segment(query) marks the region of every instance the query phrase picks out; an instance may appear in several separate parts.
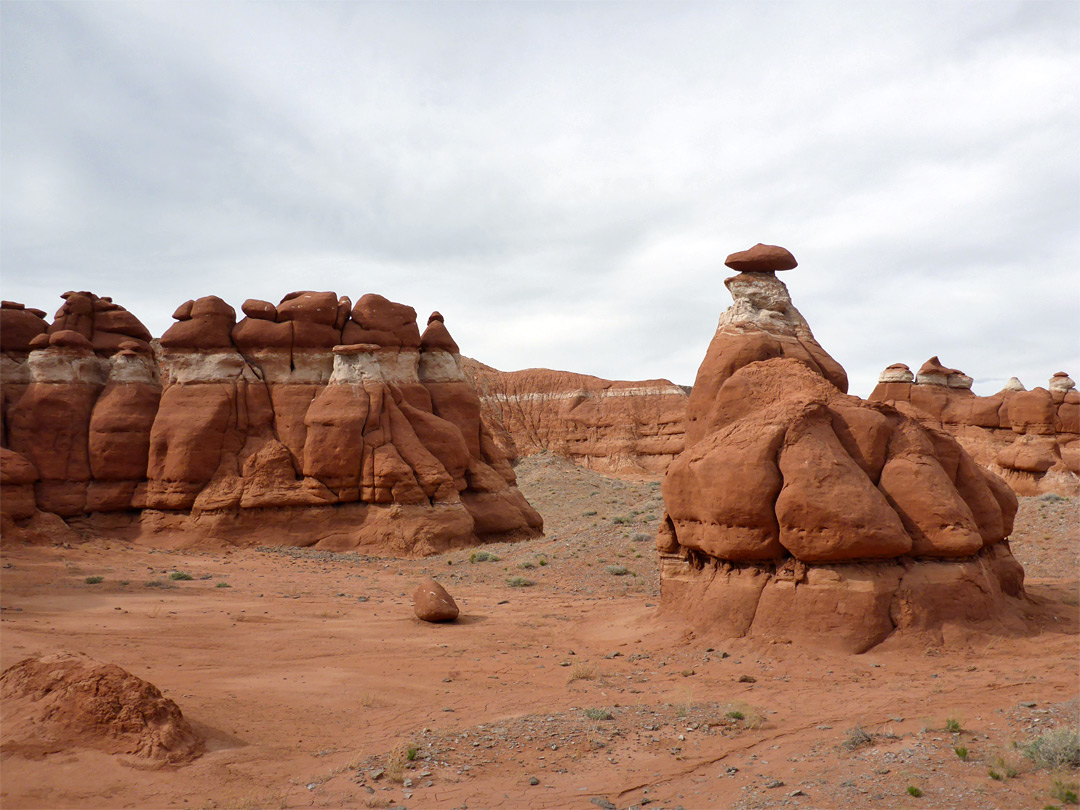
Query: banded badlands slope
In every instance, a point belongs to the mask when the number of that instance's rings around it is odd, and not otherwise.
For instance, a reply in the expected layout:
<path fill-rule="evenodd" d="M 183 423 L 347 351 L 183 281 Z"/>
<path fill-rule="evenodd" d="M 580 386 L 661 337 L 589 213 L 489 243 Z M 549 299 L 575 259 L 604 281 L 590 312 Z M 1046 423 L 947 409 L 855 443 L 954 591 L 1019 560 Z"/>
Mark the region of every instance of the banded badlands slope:
<path fill-rule="evenodd" d="M 840 646 L 860 653 L 894 635 L 941 632 L 942 625 L 991 622 L 1008 632 L 1024 631 L 1024 572 L 1008 549 L 1018 499 L 1000 477 L 979 467 L 951 436 L 923 425 L 887 404 L 867 402 L 848 394 L 844 369 L 818 344 L 775 271 L 794 268 L 794 258 L 783 248 L 760 245 L 727 261 L 743 271 L 724 281 L 735 302 L 721 317 L 688 402 L 685 451 L 669 466 L 662 488 L 666 513 L 658 534 L 663 608 L 701 628 L 713 628 L 728 636 L 750 635 Z"/>
<path fill-rule="evenodd" d="M 39 312 L 5 302 L 0 337 L 3 368 L 0 467 L 2 473 L 4 538 L 51 537 L 85 521 L 152 542 L 236 544 L 267 542 L 340 549 L 361 547 L 393 554 L 428 554 L 462 545 L 539 534 L 543 522 L 517 490 L 513 470 L 481 421 L 478 395 L 462 373 L 459 350 L 437 312 L 421 336 L 413 309 L 369 293 L 355 304 L 330 292 L 296 292 L 277 304 L 249 299 L 238 323 L 232 307 L 213 295 L 184 303 L 174 314 L 175 323 L 152 349 L 148 332 L 135 317 L 110 300 L 85 292 L 68 293 L 51 326 Z"/>
<path fill-rule="evenodd" d="M 683 447 L 683 424 L 688 392 L 667 380 L 612 381 L 582 374 L 544 369 L 502 372 L 466 357 L 462 366 L 472 380 L 479 392 L 483 417 L 511 459 L 547 450 L 588 468 L 606 472 L 636 474 L 661 474 Z"/>

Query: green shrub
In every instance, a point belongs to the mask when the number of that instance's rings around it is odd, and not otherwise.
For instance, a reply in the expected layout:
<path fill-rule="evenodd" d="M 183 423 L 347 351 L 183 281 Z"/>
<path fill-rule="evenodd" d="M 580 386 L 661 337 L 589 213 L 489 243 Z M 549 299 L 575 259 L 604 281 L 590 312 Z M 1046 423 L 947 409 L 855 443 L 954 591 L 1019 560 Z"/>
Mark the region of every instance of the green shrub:
<path fill-rule="evenodd" d="M 586 717 L 593 720 L 609 720 L 613 719 L 613 715 L 608 710 L 593 708 L 586 708 L 584 711 Z"/>
<path fill-rule="evenodd" d="M 923 791 L 919 788 L 915 786 L 907 786 L 907 793 L 914 797 L 920 797 L 923 795 Z"/>
<path fill-rule="evenodd" d="M 500 561 L 500 557 L 490 552 L 484 551 L 478 551 L 471 554 L 469 559 L 470 563 L 491 562 L 495 562 Z"/>
<path fill-rule="evenodd" d="M 583 511 L 583 516 L 588 517 L 595 516 L 598 514 L 596 510 L 589 510 L 584 512 Z"/>
<path fill-rule="evenodd" d="M 1080 803 L 1080 797 L 1078 797 L 1078 790 L 1080 790 L 1080 785 L 1074 782 L 1066 783 L 1060 780 L 1054 780 L 1052 791 L 1052 796 L 1065 804 L 1071 804 L 1075 805 Z"/>
<path fill-rule="evenodd" d="M 962 760 L 966 760 L 969 752 L 967 748 L 963 746 L 954 747 L 954 751 L 958 758 Z"/>
<path fill-rule="evenodd" d="M 215 587 L 220 588 L 229 588 L 231 587 L 229 583 L 225 582 L 218 582 Z"/>
<path fill-rule="evenodd" d="M 91 577 L 86 577 L 85 582 L 87 584 L 98 584 L 103 582 L 104 578 L 101 576 L 89 576 Z"/>
<path fill-rule="evenodd" d="M 1023 753 L 1034 762 L 1037 767 L 1053 770 L 1080 767 L 1080 736 L 1076 728 L 1059 727 L 1044 734 L 1024 746 Z"/>
<path fill-rule="evenodd" d="M 960 721 L 951 717 L 945 720 L 945 731 L 952 733 L 959 733 L 962 729 Z"/>
<path fill-rule="evenodd" d="M 612 522 L 617 525 L 624 525 L 633 523 L 633 518 L 628 516 L 617 516 L 612 518 Z"/>
<path fill-rule="evenodd" d="M 507 585 L 511 587 L 529 587 L 535 585 L 535 582 L 526 578 L 520 576 L 516 576 L 511 578 L 507 579 Z"/>
<path fill-rule="evenodd" d="M 169 579 L 175 581 L 185 581 L 192 580 L 193 576 L 185 572 L 178 571 L 174 571 L 169 575 Z"/>
<path fill-rule="evenodd" d="M 612 566 L 607 566 L 606 571 L 610 574 L 616 576 L 623 576 L 629 573 L 629 569 L 624 566 L 620 565 L 616 565 Z"/>
<path fill-rule="evenodd" d="M 993 769 L 989 769 L 988 776 L 992 779 L 996 781 L 1003 781 L 1004 777 L 998 772 Z"/>
<path fill-rule="evenodd" d="M 730 719 L 738 721 L 744 719 L 744 715 L 743 712 L 737 710 L 734 710 L 727 712 L 726 717 Z"/>

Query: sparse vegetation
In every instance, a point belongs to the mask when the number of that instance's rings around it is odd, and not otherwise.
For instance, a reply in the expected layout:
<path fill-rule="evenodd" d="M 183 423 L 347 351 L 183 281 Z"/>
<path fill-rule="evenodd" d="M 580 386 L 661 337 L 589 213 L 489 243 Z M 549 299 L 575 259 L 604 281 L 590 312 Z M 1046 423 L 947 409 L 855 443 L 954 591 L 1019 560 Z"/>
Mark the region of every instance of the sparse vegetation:
<path fill-rule="evenodd" d="M 962 760 L 966 760 L 968 756 L 968 749 L 963 746 L 958 746 L 953 749 L 958 758 Z"/>
<path fill-rule="evenodd" d="M 1002 781 L 1004 778 L 1002 774 L 991 768 L 988 772 L 988 776 L 992 779 L 996 781 Z"/>
<path fill-rule="evenodd" d="M 609 720 L 613 719 L 612 713 L 604 709 L 592 708 L 588 708 L 583 711 L 586 717 L 593 720 Z"/>
<path fill-rule="evenodd" d="M 507 585 L 510 587 L 530 587 L 536 584 L 535 582 L 522 576 L 515 576 L 507 579 Z"/>
<path fill-rule="evenodd" d="M 169 588 L 173 586 L 167 581 L 161 580 L 150 580 L 145 583 L 145 586 L 151 588 Z"/>
<path fill-rule="evenodd" d="M 846 750 L 853 751 L 873 743 L 873 737 L 861 727 L 856 727 L 849 730 L 847 736 L 841 744 Z"/>
<path fill-rule="evenodd" d="M 620 525 L 624 525 L 633 523 L 633 518 L 629 516 L 617 516 L 612 518 L 613 524 Z"/>
<path fill-rule="evenodd" d="M 620 565 L 613 565 L 606 568 L 606 572 L 614 576 L 623 576 L 630 573 L 627 567 Z"/>
<path fill-rule="evenodd" d="M 650 540 L 651 536 L 648 534 L 643 532 L 639 532 L 632 535 L 631 539 L 636 542 L 644 542 Z"/>
<path fill-rule="evenodd" d="M 594 680 L 600 676 L 594 664 L 584 663 L 575 664 L 572 668 L 571 672 L 567 680 L 567 684 L 580 680 Z"/>
<path fill-rule="evenodd" d="M 1080 734 L 1075 728 L 1059 727 L 1040 736 L 1022 748 L 1023 753 L 1038 767 L 1053 770 L 1080 767 Z"/>
<path fill-rule="evenodd" d="M 958 719 L 951 717 L 946 719 L 944 729 L 946 732 L 955 733 L 959 733 L 962 729 L 962 725 Z"/>
<path fill-rule="evenodd" d="M 1050 794 L 1061 803 L 1075 805 L 1080 803 L 1080 796 L 1077 795 L 1080 790 L 1080 784 L 1073 782 L 1066 783 L 1060 780 L 1055 780 Z"/>
<path fill-rule="evenodd" d="M 90 585 L 95 584 L 101 584 L 105 579 L 101 576 L 90 576 L 85 578 L 85 583 Z"/>
<path fill-rule="evenodd" d="M 214 586 L 217 588 L 229 588 L 231 587 L 229 583 L 225 582 L 219 582 Z"/>
<path fill-rule="evenodd" d="M 386 771 L 386 775 L 389 780 L 400 783 L 404 780 L 404 774 L 408 763 L 416 757 L 416 746 L 409 744 L 403 744 L 396 747 L 388 756 Z M 411 758 L 409 751 L 413 752 Z"/>
<path fill-rule="evenodd" d="M 746 729 L 754 729 L 761 728 L 765 723 L 765 715 L 763 711 L 742 701 L 725 705 L 724 710 L 724 719 L 740 724 Z"/>
<path fill-rule="evenodd" d="M 584 512 L 583 511 L 583 516 L 586 517 L 590 517 L 595 516 L 598 514 L 596 510 L 588 510 Z"/>
<path fill-rule="evenodd" d="M 536 564 L 531 561 L 524 561 L 519 564 L 519 567 L 526 570 L 530 570 L 535 568 Z"/>
<path fill-rule="evenodd" d="M 169 579 L 173 581 L 187 581 L 195 579 L 192 575 L 185 572 L 179 571 L 175 571 L 169 574 Z"/>
<path fill-rule="evenodd" d="M 498 562 L 501 558 L 493 553 L 485 551 L 479 551 L 471 553 L 469 559 L 470 563 L 493 562 Z"/>
<path fill-rule="evenodd" d="M 919 788 L 915 786 L 907 786 L 907 793 L 911 796 L 917 798 L 923 796 L 923 791 Z"/>

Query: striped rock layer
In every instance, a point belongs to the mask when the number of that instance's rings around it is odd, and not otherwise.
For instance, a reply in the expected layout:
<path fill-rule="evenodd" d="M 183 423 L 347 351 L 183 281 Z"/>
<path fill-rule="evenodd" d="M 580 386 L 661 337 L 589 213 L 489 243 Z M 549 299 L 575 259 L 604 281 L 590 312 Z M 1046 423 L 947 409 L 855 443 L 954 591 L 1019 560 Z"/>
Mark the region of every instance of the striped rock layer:
<path fill-rule="evenodd" d="M 27 325 L 0 348 L 3 359 L 3 510 L 10 529 L 29 528 L 45 514 L 70 520 L 111 515 L 110 526 L 126 518 L 146 538 L 165 533 L 195 542 L 310 546 L 409 555 L 433 553 L 458 546 L 537 535 L 543 522 L 516 488 L 514 470 L 481 421 L 477 392 L 463 374 L 458 349 L 437 312 L 421 335 L 413 309 L 369 293 L 355 304 L 330 292 L 297 292 L 278 303 L 248 300 L 239 322 L 232 307 L 214 295 L 184 303 L 174 314 L 175 323 L 151 349 L 145 329 L 123 341 L 97 336 L 96 295 L 70 293 L 54 324 L 26 341 Z M 69 314 L 73 294 L 89 301 L 89 316 Z"/>

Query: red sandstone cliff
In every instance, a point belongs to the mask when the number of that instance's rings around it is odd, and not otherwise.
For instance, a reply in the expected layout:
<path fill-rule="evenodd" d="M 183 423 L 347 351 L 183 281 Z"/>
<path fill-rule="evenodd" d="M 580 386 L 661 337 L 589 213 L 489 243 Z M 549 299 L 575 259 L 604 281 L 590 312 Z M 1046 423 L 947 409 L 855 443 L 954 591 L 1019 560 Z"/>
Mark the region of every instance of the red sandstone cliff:
<path fill-rule="evenodd" d="M 483 417 L 511 457 L 548 451 L 568 458 L 581 465 L 601 472 L 661 474 L 683 447 L 683 420 L 687 399 L 686 390 L 666 380 L 612 381 L 581 374 L 543 369 L 502 372 L 466 357 L 462 365 L 479 392 Z"/>
<path fill-rule="evenodd" d="M 934 356 L 914 375 L 906 365 L 894 364 L 883 371 L 869 400 L 889 403 L 925 424 L 949 433 L 981 464 L 1002 476 L 1015 492 L 1024 496 L 1050 492 L 1066 495 L 1080 495 L 1080 394 L 1067 374 L 1060 372 L 1050 379 L 1048 386 L 1027 391 L 1014 377 L 1000 393 L 984 397 L 971 392 L 972 378 L 955 369 L 946 369 Z"/>
<path fill-rule="evenodd" d="M 329 549 L 364 548 L 383 553 L 425 554 L 474 543 L 535 535 L 543 523 L 515 486 L 515 473 L 480 419 L 480 400 L 461 370 L 460 354 L 437 312 L 421 336 L 414 309 L 368 294 L 355 304 L 330 292 L 291 292 L 278 305 L 249 299 L 238 323 L 234 308 L 213 295 L 184 303 L 153 352 L 148 331 L 134 316 L 106 299 L 82 292 L 68 294 L 51 327 L 39 313 L 5 301 L 1 314 L 0 349 L 3 366 L 0 435 L 5 537 L 25 535 L 48 516 L 76 519 L 105 513 L 138 526 L 143 536 L 175 531 L 206 542 L 312 545 Z"/>

